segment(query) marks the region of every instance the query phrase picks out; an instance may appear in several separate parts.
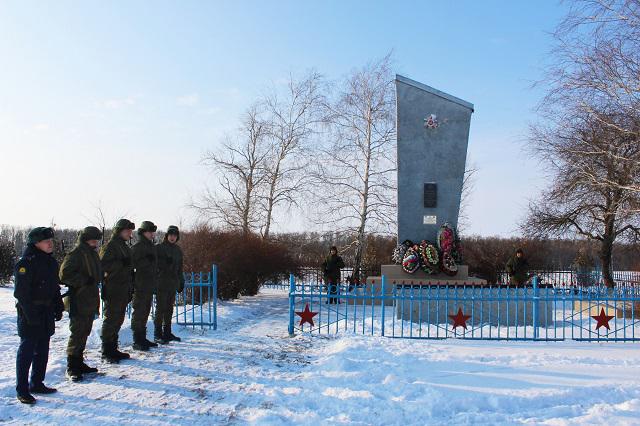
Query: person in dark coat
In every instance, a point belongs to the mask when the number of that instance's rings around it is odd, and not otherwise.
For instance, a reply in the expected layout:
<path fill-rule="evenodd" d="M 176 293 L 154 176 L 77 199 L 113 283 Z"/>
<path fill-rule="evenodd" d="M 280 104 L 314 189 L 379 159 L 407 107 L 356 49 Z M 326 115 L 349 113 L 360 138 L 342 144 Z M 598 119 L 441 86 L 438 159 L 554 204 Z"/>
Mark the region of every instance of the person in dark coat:
<path fill-rule="evenodd" d="M 96 250 L 103 233 L 96 226 L 88 226 L 79 233 L 77 243 L 73 250 L 67 254 L 60 268 L 60 278 L 63 284 L 70 288 L 67 294 L 69 305 L 69 324 L 70 334 L 67 347 L 67 377 L 72 381 L 79 381 L 83 379 L 83 374 L 93 374 L 98 372 L 97 368 L 88 366 L 84 361 L 84 352 L 88 336 L 90 335 L 94 319 L 99 312 L 100 299 L 99 292 L 99 284 L 103 278 L 100 258 Z"/>
<path fill-rule="evenodd" d="M 153 294 L 157 292 L 158 282 L 158 272 L 157 251 L 153 241 L 157 228 L 153 222 L 149 221 L 143 221 L 138 231 L 138 240 L 134 245 L 132 249 L 132 257 L 135 270 L 134 287 L 134 291 L 132 303 L 132 309 L 131 326 L 134 338 L 133 348 L 142 351 L 148 351 L 150 347 L 158 347 L 157 343 L 150 341 L 146 338 L 147 324 L 153 300 Z"/>
<path fill-rule="evenodd" d="M 154 320 L 154 342 L 164 344 L 174 341 L 180 342 L 182 340 L 172 333 L 171 326 L 176 293 L 184 290 L 185 281 L 183 271 L 183 252 L 177 243 L 180 238 L 180 234 L 178 226 L 169 226 L 162 243 L 156 245 L 158 264 L 158 287 L 156 295 L 156 308 Z"/>
<path fill-rule="evenodd" d="M 506 271 L 509 277 L 510 284 L 516 286 L 521 287 L 525 285 L 529 278 L 529 263 L 525 257 L 522 249 L 517 249 L 514 257 L 509 259 L 506 265 Z"/>
<path fill-rule="evenodd" d="M 328 287 L 329 296 L 328 303 L 331 304 L 338 304 L 338 298 L 336 297 L 338 293 L 338 285 L 340 281 L 340 270 L 345 267 L 343 260 L 338 254 L 338 249 L 334 245 L 330 250 L 330 254 L 325 259 L 322 265 L 324 280 Z"/>
<path fill-rule="evenodd" d="M 52 228 L 38 227 L 29 231 L 27 247 L 15 267 L 15 283 L 14 296 L 17 300 L 17 325 L 20 341 L 16 361 L 16 389 L 18 401 L 27 404 L 33 404 L 37 401 L 32 394 L 49 394 L 57 391 L 53 388 L 47 387 L 44 382 L 48 358 L 50 337 L 55 333 L 55 321 L 61 320 L 64 307 L 61 296 L 58 275 L 58 263 L 52 255 L 54 232 Z M 29 370 L 31 374 L 29 381 Z"/>

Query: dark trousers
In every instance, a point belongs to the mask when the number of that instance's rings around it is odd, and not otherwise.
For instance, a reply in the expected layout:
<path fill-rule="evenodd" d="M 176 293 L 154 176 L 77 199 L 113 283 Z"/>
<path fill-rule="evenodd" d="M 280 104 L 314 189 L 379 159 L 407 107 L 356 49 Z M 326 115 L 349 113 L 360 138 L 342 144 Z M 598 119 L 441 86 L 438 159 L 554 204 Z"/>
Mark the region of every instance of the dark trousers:
<path fill-rule="evenodd" d="M 328 300 L 329 304 L 338 304 L 338 298 L 336 297 L 330 297 L 333 296 L 337 296 L 338 294 L 338 286 L 337 282 L 333 281 L 329 281 L 328 284 L 329 299 Z"/>
<path fill-rule="evenodd" d="M 154 329 L 155 327 L 154 335 L 158 337 L 163 335 L 163 329 L 165 329 L 169 332 L 171 332 L 171 325 L 175 300 L 175 291 L 159 291 L 156 295 L 156 307 L 154 321 Z"/>
<path fill-rule="evenodd" d="M 147 324 L 153 300 L 153 293 L 137 291 L 134 294 L 132 304 L 133 310 L 131 320 L 131 326 L 134 336 L 134 341 L 146 339 L 146 334 Z"/>
<path fill-rule="evenodd" d="M 67 357 L 83 358 L 84 351 L 86 347 L 87 338 L 91 333 L 92 325 L 94 320 L 93 316 L 86 316 L 74 315 L 70 317 L 69 326 L 70 330 L 70 334 L 67 346 Z"/>
<path fill-rule="evenodd" d="M 32 386 L 43 384 L 45 376 L 48 359 L 50 337 L 40 337 L 36 338 L 30 337 L 22 337 L 17 353 L 16 364 L 16 390 L 18 394 L 25 394 L 29 392 L 29 371 L 31 368 L 31 373 L 30 382 Z"/>

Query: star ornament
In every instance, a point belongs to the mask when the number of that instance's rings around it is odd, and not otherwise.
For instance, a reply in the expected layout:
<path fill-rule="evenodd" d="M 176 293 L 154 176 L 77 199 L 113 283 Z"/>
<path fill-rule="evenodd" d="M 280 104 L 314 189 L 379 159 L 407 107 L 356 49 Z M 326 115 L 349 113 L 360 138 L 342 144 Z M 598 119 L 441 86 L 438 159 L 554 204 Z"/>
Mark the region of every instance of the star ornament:
<path fill-rule="evenodd" d="M 467 327 L 466 322 L 472 316 L 468 315 L 464 315 L 460 306 L 456 315 L 448 315 L 453 321 L 453 328 L 454 330 L 459 326 L 463 327 L 466 331 Z"/>
<path fill-rule="evenodd" d="M 312 327 L 314 326 L 313 317 L 314 317 L 319 313 L 315 312 L 313 312 L 309 309 L 309 305 L 308 302 L 305 306 L 305 307 L 304 311 L 299 312 L 295 312 L 295 314 L 301 317 L 301 319 L 299 325 L 302 326 L 306 323 L 309 323 Z"/>
<path fill-rule="evenodd" d="M 596 330 L 597 331 L 600 327 L 604 327 L 608 330 L 610 330 L 609 321 L 615 316 L 612 316 L 606 315 L 604 308 L 601 308 L 599 315 L 590 316 L 597 321 Z"/>

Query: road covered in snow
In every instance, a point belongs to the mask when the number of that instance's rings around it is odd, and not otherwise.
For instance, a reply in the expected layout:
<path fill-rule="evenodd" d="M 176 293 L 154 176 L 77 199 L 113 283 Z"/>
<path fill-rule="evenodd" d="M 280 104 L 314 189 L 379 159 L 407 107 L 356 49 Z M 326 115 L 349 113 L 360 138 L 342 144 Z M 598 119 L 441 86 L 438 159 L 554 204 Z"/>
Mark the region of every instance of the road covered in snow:
<path fill-rule="evenodd" d="M 174 331 L 184 340 L 146 353 L 132 352 L 134 359 L 116 366 L 99 362 L 99 319 L 95 322 L 88 346 L 88 363 L 107 373 L 76 385 L 65 381 L 65 349 L 69 320 L 62 320 L 53 339 L 46 383 L 59 388 L 57 395 L 39 396 L 36 406 L 24 406 L 15 399 L 15 351 L 18 343 L 12 288 L 0 288 L 0 423 L 19 424 L 250 424 L 351 424 L 355 425 L 494 424 L 640 424 L 640 345 L 630 343 L 520 342 L 424 341 L 341 334 L 337 336 L 298 335 L 293 338 L 287 336 L 288 308 L 286 293 L 275 290 L 219 305 L 219 331 L 203 331 L 179 328 Z M 129 351 L 132 337 L 126 321 L 120 344 Z"/>

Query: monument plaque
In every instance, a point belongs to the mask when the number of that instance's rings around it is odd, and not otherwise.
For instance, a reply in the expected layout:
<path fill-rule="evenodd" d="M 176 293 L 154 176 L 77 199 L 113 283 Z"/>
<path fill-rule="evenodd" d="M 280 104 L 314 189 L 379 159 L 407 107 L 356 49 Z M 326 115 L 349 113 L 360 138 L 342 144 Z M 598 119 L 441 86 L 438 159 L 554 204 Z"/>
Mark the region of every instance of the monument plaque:
<path fill-rule="evenodd" d="M 433 208 L 437 207 L 437 183 L 425 183 L 424 188 L 424 208 Z"/>

